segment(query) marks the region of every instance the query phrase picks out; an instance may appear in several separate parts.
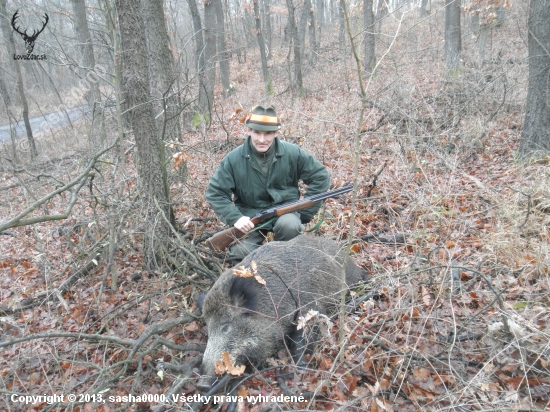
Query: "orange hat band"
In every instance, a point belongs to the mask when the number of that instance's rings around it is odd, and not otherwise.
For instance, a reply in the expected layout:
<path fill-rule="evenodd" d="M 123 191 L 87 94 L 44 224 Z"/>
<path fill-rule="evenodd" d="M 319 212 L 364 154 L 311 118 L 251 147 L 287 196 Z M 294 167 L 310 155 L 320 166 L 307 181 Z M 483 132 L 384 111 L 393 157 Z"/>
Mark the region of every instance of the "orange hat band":
<path fill-rule="evenodd" d="M 277 118 L 277 117 L 266 116 L 264 115 L 251 114 L 251 115 L 248 121 L 257 123 L 272 124 L 277 125 L 279 124 Z"/>

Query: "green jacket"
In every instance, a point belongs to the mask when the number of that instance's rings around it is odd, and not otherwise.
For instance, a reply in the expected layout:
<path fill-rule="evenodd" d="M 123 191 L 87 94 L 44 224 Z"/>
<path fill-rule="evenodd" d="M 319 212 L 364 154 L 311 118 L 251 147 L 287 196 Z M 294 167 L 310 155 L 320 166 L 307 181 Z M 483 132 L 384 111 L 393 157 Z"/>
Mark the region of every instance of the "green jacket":
<path fill-rule="evenodd" d="M 228 225 L 233 226 L 236 221 L 243 216 L 251 217 L 262 210 L 285 203 L 299 199 L 298 181 L 301 180 L 309 186 L 305 196 L 311 196 L 325 191 L 329 188 L 330 177 L 325 167 L 311 155 L 293 144 L 281 141 L 277 137 L 273 142 L 276 150 L 272 166 L 267 180 L 262 177 L 253 159 L 250 147 L 250 136 L 244 144 L 230 152 L 222 161 L 218 169 L 210 180 L 206 193 L 206 199 L 218 217 Z M 301 215 L 312 216 L 320 209 L 320 202 L 310 208 L 300 211 Z"/>

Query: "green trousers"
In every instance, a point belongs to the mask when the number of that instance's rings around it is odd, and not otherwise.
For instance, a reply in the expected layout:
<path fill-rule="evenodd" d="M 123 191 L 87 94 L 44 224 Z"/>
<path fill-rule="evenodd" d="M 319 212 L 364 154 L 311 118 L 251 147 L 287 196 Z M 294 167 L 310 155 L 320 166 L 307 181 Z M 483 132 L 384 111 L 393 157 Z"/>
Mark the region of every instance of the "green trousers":
<path fill-rule="evenodd" d="M 302 225 L 300 219 L 300 215 L 297 213 L 289 213 L 277 218 L 273 226 L 274 240 L 279 241 L 287 241 L 292 239 L 302 233 Z M 260 229 L 249 233 L 247 237 L 239 241 L 230 247 L 227 254 L 228 259 L 233 260 L 241 260 L 253 251 L 261 246 L 265 238 Z"/>

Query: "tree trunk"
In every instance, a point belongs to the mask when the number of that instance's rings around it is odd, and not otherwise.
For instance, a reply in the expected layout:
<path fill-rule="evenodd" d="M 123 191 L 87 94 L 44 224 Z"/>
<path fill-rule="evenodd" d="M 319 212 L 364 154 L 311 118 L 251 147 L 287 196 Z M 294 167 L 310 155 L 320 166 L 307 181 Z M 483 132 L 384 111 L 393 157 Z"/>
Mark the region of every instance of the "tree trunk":
<path fill-rule="evenodd" d="M 208 118 L 206 118 L 207 123 L 210 123 L 212 117 L 211 112 L 213 106 L 214 94 L 214 90 L 216 79 L 216 61 L 217 47 L 216 43 L 217 39 L 216 32 L 216 13 L 214 4 L 214 0 L 204 0 L 204 28 L 205 48 L 204 52 L 205 56 L 205 79 L 206 93 L 208 104 Z"/>
<path fill-rule="evenodd" d="M 225 27 L 222 0 L 214 0 L 214 4 L 215 8 L 217 25 L 217 45 L 219 58 L 220 74 L 223 92 L 223 96 L 226 97 L 230 95 L 232 91 L 230 84 L 230 75 L 229 54 L 226 50 L 225 35 Z"/>
<path fill-rule="evenodd" d="M 337 2 L 338 15 L 339 39 L 339 46 L 342 53 L 344 52 L 345 48 L 345 24 L 344 11 L 344 7 L 343 2 L 346 0 L 340 0 L 338 1 Z"/>
<path fill-rule="evenodd" d="M 364 36 L 364 48 L 365 46 L 364 65 L 365 71 L 371 74 L 376 64 L 375 47 L 375 29 L 373 7 L 373 0 L 364 0 L 363 3 Z"/>
<path fill-rule="evenodd" d="M 315 7 L 313 7 L 312 1 L 309 6 L 309 17 L 308 21 L 309 27 L 309 47 L 310 49 L 308 54 L 309 56 L 309 61 L 310 65 L 315 64 L 316 56 L 319 52 L 316 30 L 317 25 L 316 18 L 316 14 Z"/>
<path fill-rule="evenodd" d="M 307 29 L 309 16 L 309 10 L 311 7 L 311 0 L 304 0 L 303 5 L 298 32 L 299 32 L 299 43 L 301 55 L 301 60 L 304 61 Z"/>
<path fill-rule="evenodd" d="M 484 23 L 479 26 L 478 50 L 478 60 L 477 67 L 480 68 L 482 67 L 485 60 L 485 54 L 488 36 L 490 31 L 490 26 Z"/>
<path fill-rule="evenodd" d="M 22 114 L 25 126 L 31 159 L 33 161 L 38 154 L 29 120 L 29 110 L 23 83 L 23 79 L 21 69 L 19 64 L 19 60 L 15 60 L 13 64 L 17 77 L 17 86 L 23 110 Z M 11 60 L 16 53 L 15 44 L 12 35 L 12 31 L 7 22 L 9 20 L 5 18 L 0 18 L 0 23 L 5 41 L 8 51 L 8 60 Z M 7 0 L 0 0 L 0 16 L 8 16 L 6 6 Z"/>
<path fill-rule="evenodd" d="M 523 159 L 547 151 L 550 147 L 550 53 L 550 0 L 531 0 L 528 27 L 529 75 L 525 117 L 519 149 L 519 156 Z"/>
<path fill-rule="evenodd" d="M 263 0 L 264 8 L 264 21 L 265 41 L 268 52 L 267 57 L 269 60 L 272 55 L 272 32 L 271 17 L 270 0 Z"/>
<path fill-rule="evenodd" d="M 1 95 L 6 106 L 7 107 L 11 106 L 11 97 L 9 93 L 3 78 L 0 78 L 0 95 Z"/>
<path fill-rule="evenodd" d="M 203 112 L 208 112 L 208 100 L 206 94 L 205 69 L 204 46 L 202 26 L 200 15 L 196 2 L 196 0 L 187 0 L 191 13 L 193 24 L 195 47 L 196 63 L 197 74 L 199 81 L 199 97 L 198 95 L 199 109 Z"/>
<path fill-rule="evenodd" d="M 322 36 L 323 30 L 325 26 L 326 19 L 325 18 L 325 4 L 324 0 L 317 0 L 317 19 L 316 17 L 317 23 L 317 28 L 316 32 L 317 36 L 317 51 L 320 51 L 322 42 L 321 40 Z"/>
<path fill-rule="evenodd" d="M 165 20 L 163 0 L 141 0 L 141 9 L 145 26 L 148 61 L 148 67 L 151 97 L 154 101 L 154 116 L 157 120 L 156 123 L 160 138 L 166 141 L 181 141 L 181 132 L 178 113 L 179 107 L 175 84 L 175 65 L 173 56 L 170 50 L 169 40 Z"/>
<path fill-rule="evenodd" d="M 428 8 L 428 1 L 430 0 L 421 0 L 420 9 L 420 17 L 422 18 L 426 17 L 430 14 L 430 10 Z"/>
<path fill-rule="evenodd" d="M 289 17 L 289 28 L 291 43 L 294 47 L 293 48 L 294 52 L 295 86 L 297 90 L 299 95 L 303 95 L 303 82 L 301 66 L 301 52 L 300 41 L 296 24 L 295 17 L 295 7 L 292 0 L 286 0 Z"/>
<path fill-rule="evenodd" d="M 135 139 L 139 160 L 137 165 L 140 181 L 144 196 L 143 198 L 145 211 L 144 262 L 145 267 L 151 269 L 159 265 L 156 259 L 160 256 L 169 234 L 169 226 L 166 222 L 170 215 L 168 186 L 166 179 L 163 179 L 161 155 L 161 145 L 156 128 L 153 109 L 151 103 L 149 88 L 150 82 L 147 61 L 146 39 L 144 29 L 144 22 L 139 11 L 139 2 L 132 0 L 116 0 L 119 19 L 121 39 L 122 59 L 124 65 L 123 80 L 123 91 L 130 108 L 129 116 Z M 158 214 L 163 213 L 166 219 Z"/>
<path fill-rule="evenodd" d="M 273 91 L 269 74 L 268 70 L 266 53 L 265 48 L 265 43 L 262 31 L 260 14 L 258 0 L 253 0 L 254 15 L 255 21 L 255 31 L 258 43 L 260 54 L 262 70 L 262 73 L 267 94 L 272 94 Z"/>
<path fill-rule="evenodd" d="M 445 50 L 446 70 L 446 74 L 449 75 L 457 74 L 459 67 L 461 55 L 461 0 L 445 0 Z"/>
<path fill-rule="evenodd" d="M 95 69 L 95 60 L 92 39 L 89 28 L 86 13 L 86 5 L 85 0 L 71 0 L 74 17 L 74 28 L 81 47 L 80 77 L 83 85 L 91 86 L 85 95 L 89 108 L 93 115 L 92 129 L 89 137 L 91 146 L 95 153 L 104 143 L 105 137 L 101 132 L 103 129 L 104 116 L 101 104 L 101 98 L 97 76 L 89 76 L 89 73 L 93 73 Z"/>
<path fill-rule="evenodd" d="M 378 23 L 377 34 L 381 33 L 382 24 L 389 12 L 388 9 L 388 5 L 386 0 L 380 0 L 379 2 L 377 11 L 376 16 L 376 20 Z"/>

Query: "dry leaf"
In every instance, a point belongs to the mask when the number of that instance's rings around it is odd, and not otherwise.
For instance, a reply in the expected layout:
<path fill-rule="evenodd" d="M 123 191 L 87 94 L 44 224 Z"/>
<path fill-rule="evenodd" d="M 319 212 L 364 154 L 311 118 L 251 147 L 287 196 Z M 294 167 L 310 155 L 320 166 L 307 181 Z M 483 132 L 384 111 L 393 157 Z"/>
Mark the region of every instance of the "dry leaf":
<path fill-rule="evenodd" d="M 233 274 L 239 277 L 246 278 L 251 277 L 254 275 L 253 274 L 249 269 L 244 267 L 245 266 L 240 266 L 236 268 L 233 268 L 233 271 L 232 269 Z"/>
<path fill-rule="evenodd" d="M 425 286 L 423 286 L 421 287 L 422 291 L 422 298 L 425 305 L 425 306 L 429 307 L 433 304 L 431 296 Z"/>
<path fill-rule="evenodd" d="M 310 309 L 306 315 L 305 317 L 301 316 L 298 319 L 297 330 L 300 330 L 304 328 L 307 322 L 319 314 L 319 312 L 312 309 Z"/>
<path fill-rule="evenodd" d="M 415 367 L 413 370 L 413 375 L 416 380 L 421 381 L 426 381 L 430 378 L 431 374 L 429 370 L 424 368 Z"/>
<path fill-rule="evenodd" d="M 235 366 L 231 360 L 228 352 L 222 352 L 222 360 L 215 362 L 214 366 L 216 374 L 220 374 L 229 373 L 234 376 L 239 376 L 243 374 L 246 368 L 246 365 Z"/>
<path fill-rule="evenodd" d="M 228 122 L 232 121 L 233 120 L 237 117 L 237 115 L 243 111 L 241 108 L 237 108 L 233 114 L 232 114 L 228 120 Z"/>
<path fill-rule="evenodd" d="M 175 170 L 180 170 L 181 168 L 187 160 L 191 157 L 187 154 L 182 152 L 178 152 L 173 155 L 173 163 L 174 161 L 173 168 Z"/>

